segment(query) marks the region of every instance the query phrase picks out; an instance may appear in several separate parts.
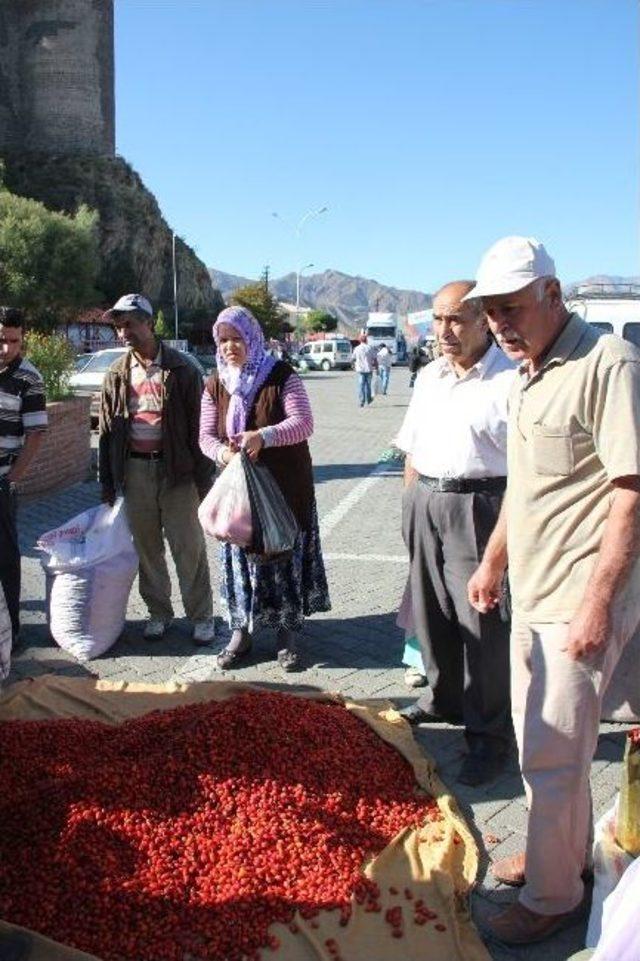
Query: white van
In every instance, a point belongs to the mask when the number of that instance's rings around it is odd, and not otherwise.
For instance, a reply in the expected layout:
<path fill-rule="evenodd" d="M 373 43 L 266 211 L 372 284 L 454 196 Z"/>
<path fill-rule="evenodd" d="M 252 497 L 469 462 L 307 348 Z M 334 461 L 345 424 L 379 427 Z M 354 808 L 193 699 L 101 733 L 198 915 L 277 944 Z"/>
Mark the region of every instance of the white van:
<path fill-rule="evenodd" d="M 305 365 L 310 369 L 320 369 L 327 371 L 334 369 L 349 369 L 352 361 L 352 350 L 350 341 L 345 338 L 335 338 L 306 343 L 299 352 L 299 361 L 301 365 Z"/>
<path fill-rule="evenodd" d="M 583 319 L 605 333 L 613 333 L 640 347 L 640 286 L 628 285 L 598 289 L 597 285 L 587 285 L 566 302 L 567 309 L 576 313 Z"/>

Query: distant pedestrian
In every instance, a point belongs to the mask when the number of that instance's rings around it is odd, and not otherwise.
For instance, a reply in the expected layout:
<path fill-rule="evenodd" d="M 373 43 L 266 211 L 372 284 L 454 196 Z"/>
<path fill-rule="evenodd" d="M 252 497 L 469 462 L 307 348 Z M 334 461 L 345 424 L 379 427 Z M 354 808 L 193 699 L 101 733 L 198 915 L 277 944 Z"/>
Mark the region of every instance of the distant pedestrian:
<path fill-rule="evenodd" d="M 382 394 L 387 395 L 391 369 L 393 362 L 393 353 L 387 345 L 383 344 L 377 355 L 377 359 L 379 374 L 381 381 Z"/>
<path fill-rule="evenodd" d="M 215 639 L 210 578 L 203 533 L 197 517 L 198 506 L 211 484 L 212 466 L 200 450 L 198 441 L 202 379 L 195 365 L 181 352 L 164 345 L 155 337 L 153 310 L 148 300 L 137 293 L 122 296 L 106 315 L 130 350 L 108 370 L 102 389 L 99 436 L 99 468 L 104 500 L 112 504 L 117 494 L 123 494 L 131 530 L 140 561 L 139 590 L 150 615 L 143 634 L 148 641 L 161 639 L 172 619 L 171 584 L 165 558 L 164 535 L 175 561 L 184 609 L 193 626 L 193 642 L 206 646 Z"/>
<path fill-rule="evenodd" d="M 17 501 L 16 486 L 24 478 L 40 447 L 47 427 L 46 401 L 43 380 L 37 369 L 23 357 L 24 315 L 21 309 L 3 306 L 0 309 L 0 578 L 11 620 L 14 642 L 18 636 L 20 623 L 19 612 L 21 580 L 21 561 L 16 522 Z"/>
<path fill-rule="evenodd" d="M 271 357 L 265 349 L 263 333 L 254 316 L 243 307 L 229 307 L 219 315 L 212 332 L 217 345 L 217 372 L 208 379 L 203 395 L 200 440 L 202 451 L 223 469 L 241 448 L 271 471 L 301 528 L 291 556 L 264 562 L 239 546 L 221 543 L 221 603 L 232 633 L 228 646 L 218 655 L 217 664 L 223 670 L 232 668 L 251 651 L 253 632 L 265 627 L 277 630 L 277 660 L 283 670 L 290 671 L 300 666 L 297 640 L 306 616 L 331 609 L 321 548 L 310 452 L 307 441 L 313 432 L 313 418 L 307 394 L 301 379 L 287 363 Z"/>
<path fill-rule="evenodd" d="M 420 370 L 434 359 L 433 349 L 423 338 L 411 350 L 409 361 L 410 378 L 409 387 L 413 388 L 418 374 Z"/>
<path fill-rule="evenodd" d="M 372 374 L 378 369 L 378 365 L 374 349 L 370 347 L 367 342 L 367 336 L 363 334 L 360 338 L 360 342 L 354 350 L 353 355 L 354 369 L 358 376 L 358 395 L 360 408 L 371 404 L 373 399 L 372 390 Z"/>

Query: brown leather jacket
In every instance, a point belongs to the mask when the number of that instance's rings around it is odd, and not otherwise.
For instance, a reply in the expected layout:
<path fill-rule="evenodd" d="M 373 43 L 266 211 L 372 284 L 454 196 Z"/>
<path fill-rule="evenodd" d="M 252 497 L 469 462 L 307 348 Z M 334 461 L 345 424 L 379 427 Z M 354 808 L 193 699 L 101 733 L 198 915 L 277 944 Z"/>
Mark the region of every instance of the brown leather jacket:
<path fill-rule="evenodd" d="M 163 459 L 168 483 L 172 486 L 190 480 L 195 482 L 202 499 L 212 485 L 213 463 L 202 454 L 199 445 L 200 408 L 203 385 L 198 370 L 179 351 L 161 344 L 161 365 L 163 372 L 164 395 L 162 426 Z M 124 490 L 125 465 L 128 450 L 129 430 L 128 390 L 131 352 L 129 351 L 112 365 L 104 379 L 101 398 L 99 422 L 99 480 L 105 490 L 117 494 Z"/>

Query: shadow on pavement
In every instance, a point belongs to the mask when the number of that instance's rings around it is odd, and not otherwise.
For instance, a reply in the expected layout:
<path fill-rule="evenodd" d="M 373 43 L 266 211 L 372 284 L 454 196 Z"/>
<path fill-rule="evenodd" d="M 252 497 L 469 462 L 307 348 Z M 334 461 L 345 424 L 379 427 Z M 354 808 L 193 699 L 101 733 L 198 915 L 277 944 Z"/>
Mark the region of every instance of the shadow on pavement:
<path fill-rule="evenodd" d="M 355 464 L 335 464 L 314 466 L 314 480 L 316 484 L 320 484 L 334 480 L 352 479 L 356 479 L 368 476 L 377 467 L 376 463 L 367 462 Z"/>

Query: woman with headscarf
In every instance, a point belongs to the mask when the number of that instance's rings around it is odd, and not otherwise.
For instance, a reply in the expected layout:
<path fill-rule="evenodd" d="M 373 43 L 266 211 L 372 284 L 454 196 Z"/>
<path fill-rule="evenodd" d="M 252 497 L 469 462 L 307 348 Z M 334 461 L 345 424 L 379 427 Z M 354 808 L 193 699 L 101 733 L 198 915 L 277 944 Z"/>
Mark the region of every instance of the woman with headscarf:
<path fill-rule="evenodd" d="M 237 545 L 221 544 L 221 606 L 232 632 L 231 639 L 216 661 L 221 669 L 233 668 L 251 649 L 253 632 L 265 626 L 277 629 L 279 665 L 287 671 L 298 667 L 297 638 L 306 615 L 331 609 L 321 551 L 310 453 L 307 441 L 313 431 L 313 419 L 308 397 L 301 379 L 286 362 L 274 358 L 266 351 L 263 333 L 256 319 L 246 308 L 235 306 L 222 310 L 212 330 L 217 347 L 217 372 L 207 381 L 202 400 L 200 445 L 203 452 L 223 469 L 241 447 L 250 458 L 264 464 L 272 472 L 301 528 L 291 557 L 264 562 Z"/>

